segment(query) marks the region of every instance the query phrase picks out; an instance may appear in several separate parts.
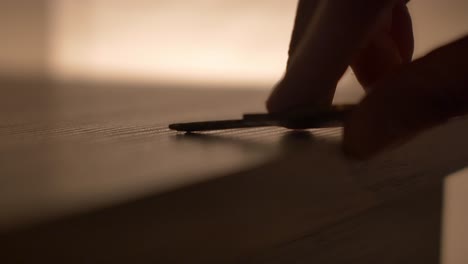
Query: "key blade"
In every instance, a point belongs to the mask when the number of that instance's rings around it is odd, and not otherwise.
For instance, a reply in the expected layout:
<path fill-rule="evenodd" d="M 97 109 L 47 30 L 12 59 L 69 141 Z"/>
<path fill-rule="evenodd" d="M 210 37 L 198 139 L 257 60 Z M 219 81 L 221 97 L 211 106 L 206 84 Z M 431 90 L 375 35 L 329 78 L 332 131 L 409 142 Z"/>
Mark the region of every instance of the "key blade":
<path fill-rule="evenodd" d="M 206 131 L 217 130 L 231 129 L 240 128 L 248 128 L 259 127 L 272 126 L 276 126 L 279 124 L 274 121 L 262 121 L 240 120 L 217 120 L 215 121 L 192 122 L 188 123 L 178 123 L 169 125 L 170 129 L 182 132 Z"/>
<path fill-rule="evenodd" d="M 292 129 L 302 129 L 326 127 L 332 127 L 341 126 L 347 115 L 354 109 L 355 105 L 333 105 L 329 110 L 317 112 L 311 111 L 300 111 L 281 113 L 260 113 L 244 114 L 243 119 L 237 120 L 221 120 L 197 122 L 170 124 L 168 128 L 175 130 L 185 132 L 204 131 L 230 129 L 241 128 L 247 128 L 271 126 L 280 126 Z"/>

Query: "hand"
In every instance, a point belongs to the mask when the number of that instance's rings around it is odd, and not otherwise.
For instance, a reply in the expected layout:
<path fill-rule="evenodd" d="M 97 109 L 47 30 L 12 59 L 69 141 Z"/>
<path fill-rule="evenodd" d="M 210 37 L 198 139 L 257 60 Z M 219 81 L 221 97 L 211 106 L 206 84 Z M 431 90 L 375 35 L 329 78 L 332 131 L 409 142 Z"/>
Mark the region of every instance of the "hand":
<path fill-rule="evenodd" d="M 358 106 L 345 125 L 344 134 L 344 149 L 350 155 L 359 158 L 366 158 L 384 149 L 405 141 L 416 135 L 424 130 L 442 123 L 453 117 L 468 113 L 468 36 L 455 42 L 438 49 L 411 63 L 403 66 L 392 74 L 376 82 L 370 87 L 370 91 Z"/>
<path fill-rule="evenodd" d="M 302 0 L 299 4 L 290 48 L 288 65 L 286 73 L 269 98 L 267 105 L 270 112 L 279 112 L 293 110 L 327 108 L 331 103 L 337 82 L 348 66 L 352 67 L 359 81 L 369 93 L 355 112 L 345 126 L 344 145 L 346 152 L 356 157 L 365 158 L 384 148 L 427 128 L 443 121 L 452 116 L 464 113 L 463 106 L 468 100 L 468 96 L 463 97 L 466 84 L 468 47 L 466 39 L 444 48 L 410 64 L 413 50 L 413 40 L 410 15 L 403 0 L 356 0 L 344 1 L 338 0 L 318 1 Z M 456 96 L 456 105 L 451 103 L 451 96 Z M 451 91 L 444 91 L 448 84 L 452 85 Z M 466 58 L 461 61 L 456 58 Z"/>

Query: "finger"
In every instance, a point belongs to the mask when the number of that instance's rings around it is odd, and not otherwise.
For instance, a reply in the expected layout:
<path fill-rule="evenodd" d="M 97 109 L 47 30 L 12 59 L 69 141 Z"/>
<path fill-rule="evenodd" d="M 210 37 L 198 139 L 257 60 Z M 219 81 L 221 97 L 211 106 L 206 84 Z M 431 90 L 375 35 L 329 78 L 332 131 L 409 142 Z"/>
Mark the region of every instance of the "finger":
<path fill-rule="evenodd" d="M 392 24 L 390 34 L 395 43 L 398 48 L 403 63 L 407 63 L 411 62 L 414 50 L 414 37 L 413 33 L 412 20 L 408 8 L 405 3 L 401 2 L 394 7 L 392 17 Z"/>
<path fill-rule="evenodd" d="M 359 83 L 367 90 L 376 81 L 385 77 L 399 67 L 402 63 L 402 57 L 396 44 L 389 34 L 381 32 L 369 43 L 367 47 L 360 52 L 351 65 L 351 67 Z"/>
<path fill-rule="evenodd" d="M 288 54 L 288 66 L 289 64 L 289 58 L 291 58 L 300 42 L 317 8 L 319 0 L 299 0 L 296 12 L 296 16 L 292 33 Z"/>
<path fill-rule="evenodd" d="M 451 118 L 468 112 L 468 36 L 464 38 L 437 50 L 414 62 L 405 66 L 397 73 L 386 80 L 382 80 L 375 84 L 370 92 L 353 113 L 345 125 L 344 134 L 344 148 L 347 153 L 356 158 L 366 158 L 386 148 L 396 145 L 409 139 L 426 129 L 442 123 Z"/>
<path fill-rule="evenodd" d="M 267 103 L 267 107 L 270 112 L 281 112 L 308 106 L 318 108 L 327 107 L 332 101 L 336 84 L 350 63 L 357 50 L 360 50 L 370 35 L 377 27 L 383 15 L 390 11 L 396 0 L 357 0 L 351 1 L 329 0 L 320 2 L 317 7 L 317 13 L 310 22 L 294 52 L 290 58 L 288 70 L 280 83 L 276 86 Z"/>
<path fill-rule="evenodd" d="M 403 63 L 409 63 L 412 57 L 414 44 L 411 18 L 404 1 L 400 1 L 394 8 L 388 19 L 388 28 L 383 29 L 375 35 L 366 48 L 362 50 L 354 60 L 351 66 L 358 80 L 366 90 L 376 81 L 384 77 L 392 72 L 399 67 Z"/>

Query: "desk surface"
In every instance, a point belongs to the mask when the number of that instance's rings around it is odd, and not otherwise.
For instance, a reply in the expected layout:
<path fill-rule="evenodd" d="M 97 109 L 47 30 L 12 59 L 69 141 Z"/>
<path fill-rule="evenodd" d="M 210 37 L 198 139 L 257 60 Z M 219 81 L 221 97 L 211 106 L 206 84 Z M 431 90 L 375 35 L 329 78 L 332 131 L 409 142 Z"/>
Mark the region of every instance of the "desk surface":
<path fill-rule="evenodd" d="M 406 146 L 365 163 L 347 161 L 341 154 L 339 146 L 341 129 L 324 129 L 293 133 L 281 128 L 234 130 L 189 136 L 166 130 L 168 122 L 202 119 L 238 117 L 242 112 L 262 111 L 267 92 L 251 90 L 157 89 L 150 87 L 138 87 L 78 84 L 68 85 L 7 83 L 1 91 L 0 168 L 1 172 L 0 199 L 0 231 L 6 239 L 7 259 L 85 259 L 105 261 L 177 262 L 184 261 L 200 262 L 239 261 L 265 262 L 316 261 L 330 263 L 378 261 L 384 253 L 388 256 L 388 261 L 438 263 L 439 252 L 442 182 L 445 176 L 464 167 L 467 162 L 468 143 L 459 140 L 468 130 L 467 121 L 461 120 L 433 130 Z M 385 243 L 375 243 L 383 237 L 388 237 Z M 435 152 L 454 154 L 434 156 Z M 341 253 L 330 260 L 335 251 Z"/>
<path fill-rule="evenodd" d="M 3 87 L 1 100 L 5 100 L 1 113 L 0 146 L 0 159 L 2 180 L 0 195 L 0 230 L 15 225 L 62 215 L 150 195 L 199 181 L 239 171 L 266 161 L 272 156 L 270 149 L 266 144 L 238 144 L 234 141 L 223 144 L 211 144 L 188 138 L 167 129 L 168 122 L 210 118 L 236 118 L 244 111 L 261 111 L 266 92 L 252 91 L 165 89 L 155 89 L 151 87 L 127 87 L 79 84 L 73 85 L 52 85 L 17 84 Z M 260 136 L 272 133 L 261 129 L 253 132 Z M 246 131 L 229 131 L 240 138 Z"/>

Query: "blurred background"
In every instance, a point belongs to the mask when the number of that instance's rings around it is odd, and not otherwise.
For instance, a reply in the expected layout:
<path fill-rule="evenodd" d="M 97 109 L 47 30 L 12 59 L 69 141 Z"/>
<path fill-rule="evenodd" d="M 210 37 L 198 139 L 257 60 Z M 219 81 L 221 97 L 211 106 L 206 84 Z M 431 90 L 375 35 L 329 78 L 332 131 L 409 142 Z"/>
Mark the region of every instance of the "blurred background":
<path fill-rule="evenodd" d="M 280 78 L 285 66 L 288 43 L 292 28 L 297 0 L 226 0 L 222 1 L 206 0 L 1 0 L 0 5 L 0 79 L 50 79 L 62 81 L 85 81 L 141 83 L 157 86 L 162 83 L 177 84 L 172 87 L 249 87 L 268 90 Z M 432 49 L 468 33 L 468 0 L 428 0 L 420 1 L 414 0 L 409 3 L 414 22 L 416 45 L 416 57 L 423 55 Z M 446 241 L 444 257 L 447 263 L 456 263 L 463 253 L 463 245 L 468 245 L 468 234 L 466 228 L 458 228 L 468 221 L 466 211 L 468 182 L 466 173 L 461 177 L 453 177 L 447 182 L 450 193 L 446 201 L 446 215 L 444 219 L 447 223 L 444 235 Z M 339 93 L 351 96 L 362 94 L 351 73 L 347 73 L 339 85 Z M 465 201 L 457 200 L 450 200 L 451 196 L 464 197 Z"/>
<path fill-rule="evenodd" d="M 187 84 L 247 84 L 251 87 L 269 88 L 281 75 L 285 66 L 287 48 L 297 4 L 295 0 L 253 0 L 249 1 L 229 0 L 224 1 L 206 0 L 81 0 L 1 0 L 0 5 L 0 75 L 6 76 L 42 75 L 46 74 L 54 78 L 64 80 L 82 79 L 103 80 L 120 80 L 142 82 L 173 82 Z M 456 38 L 468 31 L 468 0 L 450 0 L 444 1 L 412 1 L 409 5 L 414 19 L 417 57 L 433 48 Z M 346 85 L 354 82 L 349 75 L 342 80 Z"/>

